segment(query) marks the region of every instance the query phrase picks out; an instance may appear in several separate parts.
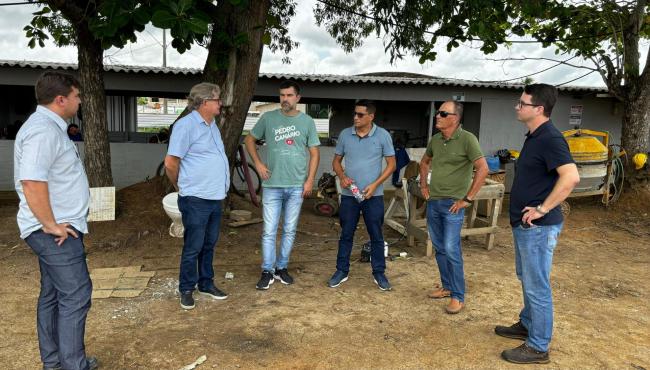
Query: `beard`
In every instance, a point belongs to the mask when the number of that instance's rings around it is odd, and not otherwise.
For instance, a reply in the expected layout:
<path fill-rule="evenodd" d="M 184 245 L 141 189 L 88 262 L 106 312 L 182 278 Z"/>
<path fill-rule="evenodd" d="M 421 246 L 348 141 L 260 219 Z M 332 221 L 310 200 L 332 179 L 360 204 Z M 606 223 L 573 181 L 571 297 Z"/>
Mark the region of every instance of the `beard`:
<path fill-rule="evenodd" d="M 281 103 L 281 110 L 285 112 L 289 112 L 295 109 L 295 106 L 291 106 L 289 103 L 285 102 L 283 103 Z"/>

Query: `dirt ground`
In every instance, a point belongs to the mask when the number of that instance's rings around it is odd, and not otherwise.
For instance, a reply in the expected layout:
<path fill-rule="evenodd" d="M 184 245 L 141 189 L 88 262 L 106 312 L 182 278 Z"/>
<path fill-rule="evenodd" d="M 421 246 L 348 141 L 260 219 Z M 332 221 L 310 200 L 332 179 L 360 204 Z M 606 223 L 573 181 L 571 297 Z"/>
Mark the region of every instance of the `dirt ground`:
<path fill-rule="evenodd" d="M 169 222 L 161 207 L 159 185 L 144 182 L 118 192 L 118 220 L 91 224 L 86 241 L 89 268 L 142 265 L 144 270 L 157 273 L 140 297 L 95 299 L 87 321 L 86 352 L 99 358 L 102 369 L 178 369 L 205 354 L 208 360 L 196 369 L 225 368 L 282 368 L 301 369 L 324 368 L 520 368 L 501 361 L 500 351 L 520 345 L 519 341 L 497 337 L 493 332 L 494 325 L 515 323 L 522 302 L 520 285 L 515 275 L 512 239 L 505 212 L 501 214 L 495 248 L 489 252 L 482 247 L 482 238 L 463 240 L 467 290 L 465 311 L 455 316 L 444 313 L 445 300 L 430 300 L 425 295 L 439 279 L 435 259 L 426 257 L 424 246 L 408 247 L 396 232 L 386 228 L 385 237 L 392 244 L 390 254 L 406 251 L 410 257 L 387 262 L 387 275 L 393 286 L 392 292 L 380 292 L 372 281 L 369 263 L 353 262 L 349 281 L 334 290 L 325 285 L 334 270 L 339 229 L 337 219 L 314 215 L 311 200 L 305 202 L 290 267 L 297 284 L 289 286 L 274 284 L 269 291 L 254 290 L 259 277 L 261 224 L 234 229 L 223 224 L 214 260 L 217 285 L 231 295 L 226 301 L 213 301 L 198 297 L 194 311 L 181 310 L 175 293 L 182 240 L 168 236 Z M 555 252 L 552 281 L 555 307 L 555 324 L 550 363 L 543 368 L 609 368 L 632 369 L 650 368 L 650 243 L 650 198 L 632 193 L 607 210 L 593 200 L 571 200 L 571 211 Z M 0 367 L 11 369 L 36 369 L 40 367 L 35 321 L 35 308 L 40 285 L 37 259 L 19 237 L 15 219 L 16 203 L 5 200 L 0 208 L 0 318 Z M 360 227 L 356 236 L 359 245 L 368 239 L 364 228 Z M 234 199 L 235 208 L 251 208 L 243 199 Z M 234 280 L 224 280 L 225 272 L 234 272 Z M 357 260 L 361 250 L 356 245 L 352 256 Z"/>

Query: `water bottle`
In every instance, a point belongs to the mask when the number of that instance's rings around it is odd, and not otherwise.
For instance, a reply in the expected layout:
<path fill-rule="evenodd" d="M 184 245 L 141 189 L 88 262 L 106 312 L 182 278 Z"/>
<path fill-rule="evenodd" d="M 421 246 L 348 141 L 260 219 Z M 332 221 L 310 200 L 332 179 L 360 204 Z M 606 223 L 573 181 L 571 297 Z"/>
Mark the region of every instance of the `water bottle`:
<path fill-rule="evenodd" d="M 361 191 L 356 184 L 353 183 L 352 182 L 348 188 L 352 193 L 356 200 L 360 203 L 364 200 L 365 196 L 364 195 Z"/>

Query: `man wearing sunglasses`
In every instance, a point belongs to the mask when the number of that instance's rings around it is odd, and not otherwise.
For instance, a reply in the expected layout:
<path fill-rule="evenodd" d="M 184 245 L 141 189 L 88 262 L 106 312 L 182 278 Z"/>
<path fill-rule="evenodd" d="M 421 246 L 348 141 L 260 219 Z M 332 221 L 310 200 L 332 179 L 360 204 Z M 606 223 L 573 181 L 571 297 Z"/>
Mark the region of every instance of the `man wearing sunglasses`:
<path fill-rule="evenodd" d="M 435 255 L 442 283 L 428 297 L 437 299 L 450 297 L 450 301 L 446 308 L 446 313 L 455 314 L 463 310 L 465 287 L 464 274 L 460 235 L 464 219 L 464 209 L 472 203 L 475 195 L 480 189 L 488 173 L 488 167 L 476 137 L 471 133 L 462 129 L 461 124 L 463 109 L 462 102 L 448 101 L 442 104 L 436 115 L 436 127 L 440 132 L 434 135 L 430 141 L 420 163 L 420 186 L 422 194 L 427 201 L 427 224 L 430 237 L 435 249 Z M 427 185 L 427 176 L 430 175 L 430 181 Z M 472 181 L 473 169 L 476 171 Z"/>
<path fill-rule="evenodd" d="M 374 123 L 376 108 L 374 102 L 367 100 L 360 100 L 355 103 L 354 114 L 354 125 L 343 130 L 339 136 L 332 165 L 339 179 L 342 190 L 341 202 L 339 210 L 340 224 L 342 229 L 339 244 L 337 259 L 337 269 L 327 284 L 333 289 L 348 279 L 350 254 L 352 249 L 354 235 L 361 213 L 370 238 L 371 252 L 371 264 L 373 277 L 380 290 L 385 291 L 391 290 L 391 286 L 385 275 L 384 239 L 382 231 L 384 216 L 383 182 L 390 177 L 396 166 L 394 147 L 389 133 Z M 363 201 L 357 201 L 349 188 L 353 182 L 363 194 Z M 382 160 L 386 160 L 386 167 L 382 172 Z M 345 169 L 341 164 L 345 157 Z"/>
<path fill-rule="evenodd" d="M 546 363 L 550 362 L 548 352 L 553 326 L 553 309 L 550 276 L 553 252 L 563 225 L 563 218 L 559 205 L 571 192 L 580 180 L 578 172 L 569 150 L 567 142 L 562 134 L 552 123 L 550 116 L 558 95 L 557 88 L 546 84 L 534 84 L 526 86 L 519 100 L 515 105 L 517 119 L 525 124 L 528 131 L 522 150 L 516 164 L 516 170 L 510 197 L 509 210 L 515 249 L 516 274 L 522 285 L 524 306 L 520 313 L 518 322 L 510 326 L 496 326 L 495 333 L 505 337 L 524 340 L 523 344 L 513 349 L 502 351 L 502 358 L 512 363 Z"/>

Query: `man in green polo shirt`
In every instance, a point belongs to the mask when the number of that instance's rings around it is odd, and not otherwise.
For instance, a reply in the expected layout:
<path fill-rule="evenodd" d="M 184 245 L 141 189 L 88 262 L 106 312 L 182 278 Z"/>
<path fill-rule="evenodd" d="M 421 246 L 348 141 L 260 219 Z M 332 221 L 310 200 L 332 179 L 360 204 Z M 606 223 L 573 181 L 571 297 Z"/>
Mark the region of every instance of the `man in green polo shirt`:
<path fill-rule="evenodd" d="M 462 129 L 460 123 L 462 119 L 463 104 L 453 101 L 448 101 L 442 104 L 436 115 L 436 127 L 440 132 L 434 135 L 430 141 L 420 163 L 420 186 L 422 194 L 427 201 L 427 224 L 430 237 L 436 251 L 435 255 L 439 270 L 442 284 L 428 295 L 432 298 L 452 297 L 446 308 L 446 313 L 453 314 L 460 312 L 464 306 L 464 295 L 465 287 L 460 235 L 464 219 L 464 208 L 471 204 L 474 197 L 480 189 L 488 173 L 487 163 L 481 151 L 477 138 L 471 133 Z M 427 178 L 430 173 L 430 182 L 427 186 Z M 474 168 L 477 172 L 472 179 Z"/>

